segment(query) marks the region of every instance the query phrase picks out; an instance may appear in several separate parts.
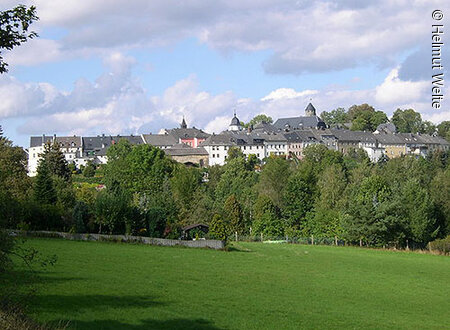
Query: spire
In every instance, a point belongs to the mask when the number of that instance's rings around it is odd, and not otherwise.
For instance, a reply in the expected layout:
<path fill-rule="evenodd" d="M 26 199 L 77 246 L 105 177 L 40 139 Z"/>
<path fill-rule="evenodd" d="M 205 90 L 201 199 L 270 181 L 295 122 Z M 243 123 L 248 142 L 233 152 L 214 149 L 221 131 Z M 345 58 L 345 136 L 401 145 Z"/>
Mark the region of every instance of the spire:
<path fill-rule="evenodd" d="M 188 128 L 187 127 L 187 125 L 184 117 L 183 115 L 182 123 L 181 121 L 180 127 L 184 129 Z"/>
<path fill-rule="evenodd" d="M 305 110 L 305 115 L 308 116 L 316 116 L 316 110 L 314 106 L 313 107 L 312 103 L 309 103 Z"/>

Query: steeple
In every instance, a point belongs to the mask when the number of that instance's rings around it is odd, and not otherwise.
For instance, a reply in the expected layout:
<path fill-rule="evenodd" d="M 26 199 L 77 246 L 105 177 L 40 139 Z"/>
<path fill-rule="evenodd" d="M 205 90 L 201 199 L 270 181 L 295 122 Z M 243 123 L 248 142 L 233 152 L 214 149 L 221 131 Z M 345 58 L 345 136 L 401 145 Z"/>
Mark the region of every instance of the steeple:
<path fill-rule="evenodd" d="M 229 131 L 239 131 L 241 130 L 241 126 L 240 121 L 237 117 L 236 115 L 236 111 L 234 109 L 234 115 L 229 126 Z"/>
<path fill-rule="evenodd" d="M 305 111 L 305 115 L 308 116 L 316 116 L 316 110 L 314 106 L 313 107 L 312 103 L 309 103 L 306 108 Z"/>
<path fill-rule="evenodd" d="M 187 127 L 187 125 L 184 117 L 184 115 L 181 123 L 180 126 L 182 129 L 186 129 Z"/>

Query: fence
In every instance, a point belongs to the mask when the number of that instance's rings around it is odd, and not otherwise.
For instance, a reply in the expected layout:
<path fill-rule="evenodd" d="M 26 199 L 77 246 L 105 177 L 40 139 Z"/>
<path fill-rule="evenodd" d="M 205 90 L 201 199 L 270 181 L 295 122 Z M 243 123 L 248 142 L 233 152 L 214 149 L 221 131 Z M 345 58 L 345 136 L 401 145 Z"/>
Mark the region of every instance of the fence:
<path fill-rule="evenodd" d="M 120 235 L 89 234 L 68 233 L 64 232 L 44 231 L 33 231 L 11 230 L 11 234 L 19 236 L 31 237 L 61 238 L 70 240 L 93 241 L 107 241 L 114 242 L 137 243 L 164 246 L 182 246 L 196 248 L 224 249 L 225 245 L 223 241 L 217 240 L 179 240 L 156 238 L 136 236 Z"/>

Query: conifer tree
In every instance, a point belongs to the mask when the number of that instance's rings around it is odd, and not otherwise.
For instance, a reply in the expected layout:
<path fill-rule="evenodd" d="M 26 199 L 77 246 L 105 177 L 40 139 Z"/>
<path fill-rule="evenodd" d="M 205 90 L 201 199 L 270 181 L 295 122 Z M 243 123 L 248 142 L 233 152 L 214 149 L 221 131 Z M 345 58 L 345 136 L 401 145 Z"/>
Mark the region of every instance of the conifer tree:
<path fill-rule="evenodd" d="M 46 162 L 41 161 L 37 169 L 37 174 L 34 186 L 34 197 L 36 201 L 45 204 L 55 204 L 57 200 L 57 196 L 56 191 L 54 187 L 52 178 Z"/>
<path fill-rule="evenodd" d="M 71 172 L 68 166 L 68 164 L 64 156 L 59 147 L 58 143 L 54 142 L 55 143 L 47 143 L 45 144 L 41 162 L 45 162 L 50 173 L 58 176 L 62 178 L 66 181 L 71 181 Z"/>
<path fill-rule="evenodd" d="M 225 217 L 230 226 L 230 228 L 233 232 L 237 232 L 240 234 L 244 233 L 245 228 L 243 216 L 240 204 L 234 195 L 230 195 L 225 202 L 224 207 Z"/>

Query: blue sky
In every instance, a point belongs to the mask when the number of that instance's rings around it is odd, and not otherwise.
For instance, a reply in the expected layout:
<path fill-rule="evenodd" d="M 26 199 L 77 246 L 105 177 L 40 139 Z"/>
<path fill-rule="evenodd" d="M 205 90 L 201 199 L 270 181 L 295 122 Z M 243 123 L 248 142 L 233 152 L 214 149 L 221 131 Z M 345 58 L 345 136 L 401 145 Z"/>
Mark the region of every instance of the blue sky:
<path fill-rule="evenodd" d="M 450 118 L 448 103 L 445 97 L 441 110 L 431 109 L 431 74 L 431 37 L 432 11 L 440 8 L 444 13 L 444 28 L 450 16 L 450 6 L 438 1 L 392 1 L 388 0 L 372 1 L 331 0 L 315 1 L 190 1 L 176 2 L 138 0 L 134 1 L 36 0 L 24 3 L 36 6 L 40 20 L 32 26 L 41 36 L 3 55 L 10 66 L 10 71 L 0 77 L 0 122 L 5 132 L 15 143 L 27 147 L 30 135 L 53 134 L 61 135 L 120 134 L 158 132 L 161 128 L 175 127 L 184 115 L 190 126 L 200 127 L 210 132 L 218 132 L 226 128 L 235 108 L 240 119 L 245 121 L 260 113 L 265 113 L 275 118 L 302 114 L 310 98 L 319 112 L 366 102 L 391 115 L 397 108 L 413 108 L 421 112 L 423 118 L 437 123 Z M 22 2 L 6 0 L 0 4 L 0 10 L 8 9 Z M 445 45 L 442 61 L 450 64 L 450 56 Z"/>

